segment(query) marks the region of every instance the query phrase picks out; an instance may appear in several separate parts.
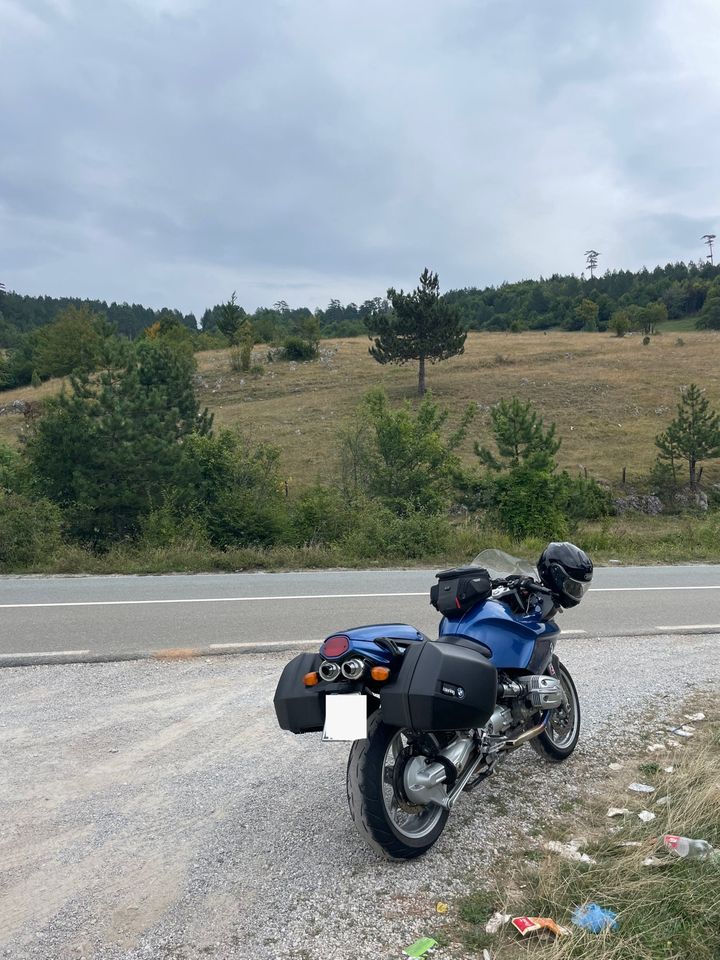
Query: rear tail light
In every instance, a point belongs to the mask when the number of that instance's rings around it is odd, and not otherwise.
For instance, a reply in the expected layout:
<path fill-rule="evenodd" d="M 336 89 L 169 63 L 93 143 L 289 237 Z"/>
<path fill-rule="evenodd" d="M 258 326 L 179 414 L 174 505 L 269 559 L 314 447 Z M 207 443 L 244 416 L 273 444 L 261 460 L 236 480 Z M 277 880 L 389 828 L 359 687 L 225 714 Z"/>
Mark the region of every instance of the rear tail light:
<path fill-rule="evenodd" d="M 344 655 L 349 650 L 350 644 L 349 638 L 344 635 L 335 635 L 326 639 L 321 648 L 321 655 L 327 658 L 336 658 Z"/>

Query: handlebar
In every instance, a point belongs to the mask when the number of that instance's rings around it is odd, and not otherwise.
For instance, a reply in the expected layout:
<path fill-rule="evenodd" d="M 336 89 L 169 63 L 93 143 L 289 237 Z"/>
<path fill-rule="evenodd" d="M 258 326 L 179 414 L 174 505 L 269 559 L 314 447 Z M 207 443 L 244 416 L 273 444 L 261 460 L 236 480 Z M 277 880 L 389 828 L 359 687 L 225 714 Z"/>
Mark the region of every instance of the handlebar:
<path fill-rule="evenodd" d="M 499 587 L 507 587 L 511 589 L 523 589 L 534 594 L 552 596 L 552 591 L 543 585 L 534 580 L 530 577 L 525 577 L 521 575 L 511 575 L 510 577 L 491 580 L 491 585 L 493 589 Z"/>

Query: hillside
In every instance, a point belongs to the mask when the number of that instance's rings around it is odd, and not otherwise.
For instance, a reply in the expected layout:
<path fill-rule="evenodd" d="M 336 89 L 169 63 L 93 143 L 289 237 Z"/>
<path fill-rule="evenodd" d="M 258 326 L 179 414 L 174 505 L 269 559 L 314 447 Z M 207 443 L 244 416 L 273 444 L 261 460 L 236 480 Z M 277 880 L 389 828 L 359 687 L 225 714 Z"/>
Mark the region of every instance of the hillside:
<path fill-rule="evenodd" d="M 678 345 L 678 334 L 667 332 L 644 346 L 638 334 L 619 339 L 602 333 L 528 332 L 520 334 L 470 333 L 464 355 L 428 369 L 428 383 L 436 399 L 449 408 L 455 422 L 468 402 L 479 408 L 462 455 L 473 463 L 472 440 L 488 440 L 489 407 L 501 397 L 514 394 L 537 405 L 545 419 L 556 421 L 563 441 L 558 460 L 573 472 L 586 466 L 590 474 L 617 484 L 626 465 L 629 483 L 647 473 L 655 458 L 654 437 L 674 415 L 680 387 L 693 381 L 705 388 L 712 405 L 720 405 L 720 336 L 711 332 L 682 332 L 683 345 Z M 199 353 L 197 382 L 201 399 L 215 414 L 215 425 L 232 427 L 278 446 L 282 452 L 282 470 L 292 490 L 334 470 L 336 433 L 368 388 L 382 383 L 393 400 L 415 399 L 416 367 L 382 367 L 368 356 L 366 338 L 322 341 L 320 361 L 302 364 L 274 363 L 265 365 L 265 375 L 256 378 L 231 371 L 228 351 Z M 38 388 L 7 391 L 0 396 L 0 407 L 17 399 L 33 400 L 59 389 L 59 381 L 51 381 Z M 0 439 L 15 441 L 24 421 L 21 414 L 0 415 Z M 709 464 L 704 480 L 720 482 L 720 466 Z M 255 359 L 264 361 L 264 348 L 256 348 Z"/>

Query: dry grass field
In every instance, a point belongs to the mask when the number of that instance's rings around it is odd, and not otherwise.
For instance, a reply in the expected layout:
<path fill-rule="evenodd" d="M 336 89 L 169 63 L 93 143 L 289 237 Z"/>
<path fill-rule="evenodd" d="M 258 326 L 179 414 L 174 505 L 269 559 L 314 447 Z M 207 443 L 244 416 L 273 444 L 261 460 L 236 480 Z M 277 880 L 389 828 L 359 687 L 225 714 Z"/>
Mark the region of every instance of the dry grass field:
<path fill-rule="evenodd" d="M 647 472 L 655 458 L 654 437 L 674 415 L 681 386 L 694 381 L 706 389 L 712 405 L 720 405 L 720 335 L 709 333 L 685 333 L 683 346 L 678 346 L 674 335 L 657 336 L 645 347 L 639 335 L 619 339 L 602 334 L 569 333 L 474 334 L 469 335 L 464 355 L 428 368 L 428 383 L 436 400 L 451 411 L 451 422 L 457 420 L 467 403 L 478 407 L 463 453 L 468 462 L 477 461 L 472 452 L 474 439 L 489 440 L 490 405 L 514 394 L 535 404 L 546 421 L 555 421 L 562 440 L 559 462 L 572 471 L 586 467 L 591 474 L 614 483 L 620 481 L 622 466 L 628 467 L 628 481 Z M 369 355 L 365 338 L 324 341 L 321 361 L 303 364 L 269 363 L 263 377 L 255 379 L 232 372 L 225 351 L 199 355 L 202 400 L 215 412 L 216 423 L 235 427 L 281 447 L 286 474 L 296 481 L 311 481 L 327 472 L 334 456 L 336 429 L 350 416 L 365 391 L 380 383 L 394 401 L 416 400 L 417 365 L 380 366 Z"/>
<path fill-rule="evenodd" d="M 618 339 L 605 334 L 529 333 L 518 334 L 472 333 L 468 338 L 464 355 L 428 368 L 428 384 L 438 402 L 449 409 L 454 423 L 468 402 L 477 407 L 477 414 L 462 453 L 469 464 L 476 460 L 472 452 L 473 440 L 489 438 L 489 407 L 502 397 L 516 395 L 535 404 L 546 421 L 555 421 L 562 440 L 559 463 L 573 472 L 585 466 L 591 475 L 618 484 L 625 465 L 629 484 L 645 475 L 655 459 L 654 437 L 674 415 L 681 386 L 694 381 L 705 389 L 712 404 L 720 407 L 720 333 L 684 331 L 681 346 L 675 332 L 657 336 L 645 347 L 639 335 Z M 232 372 L 228 350 L 198 354 L 199 397 L 215 414 L 215 425 L 235 428 L 252 438 L 273 443 L 281 449 L 283 470 L 292 488 L 325 476 L 334 469 L 337 431 L 370 387 L 384 385 L 393 401 L 416 400 L 416 365 L 380 367 L 368 354 L 366 338 L 323 341 L 321 360 L 308 363 L 266 363 L 262 377 Z M 16 398 L 39 399 L 59 389 L 58 381 L 0 394 L 0 407 Z M 0 415 L 0 438 L 14 443 L 23 425 L 22 415 Z M 705 479 L 720 481 L 720 464 L 707 465 Z M 265 349 L 257 346 L 253 360 L 265 362 Z"/>

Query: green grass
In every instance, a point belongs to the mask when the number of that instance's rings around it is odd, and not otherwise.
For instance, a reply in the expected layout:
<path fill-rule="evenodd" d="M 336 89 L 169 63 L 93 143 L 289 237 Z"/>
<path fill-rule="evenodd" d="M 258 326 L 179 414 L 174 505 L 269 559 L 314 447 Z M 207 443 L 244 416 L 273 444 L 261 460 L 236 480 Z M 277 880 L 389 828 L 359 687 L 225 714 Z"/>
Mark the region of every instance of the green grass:
<path fill-rule="evenodd" d="M 664 761 L 674 765 L 673 774 L 665 774 L 661 765 L 637 760 L 634 773 L 631 764 L 606 782 L 602 793 L 584 801 L 581 819 L 564 824 L 562 840 L 581 835 L 588 838 L 587 850 L 597 862 L 590 866 L 565 861 L 553 854 L 543 854 L 540 861 L 495 863 L 489 887 L 461 901 L 455 938 L 473 951 L 487 946 L 496 958 L 540 960 L 716 960 L 720 954 L 717 917 L 720 910 L 720 858 L 703 862 L 678 860 L 665 852 L 660 838 L 668 832 L 707 840 L 720 850 L 720 711 L 713 705 L 710 720 L 699 724 L 695 739 Z M 555 939 L 530 935 L 525 942 L 508 926 L 492 937 L 484 933 L 484 925 L 496 909 L 512 915 L 547 916 L 568 927 L 574 907 L 594 901 L 618 914 L 619 929 L 594 935 L 574 927 L 572 936 Z M 605 817 L 607 805 L 629 806 L 635 813 L 647 805 L 658 815 L 652 826 L 643 825 L 634 815 L 619 822 Z M 669 793 L 670 803 L 665 807 L 627 793 L 627 783 L 640 777 L 657 786 L 656 798 Z M 665 863 L 660 867 L 643 867 L 643 860 L 652 854 Z M 620 846 L 625 840 L 641 841 L 639 849 Z"/>

